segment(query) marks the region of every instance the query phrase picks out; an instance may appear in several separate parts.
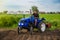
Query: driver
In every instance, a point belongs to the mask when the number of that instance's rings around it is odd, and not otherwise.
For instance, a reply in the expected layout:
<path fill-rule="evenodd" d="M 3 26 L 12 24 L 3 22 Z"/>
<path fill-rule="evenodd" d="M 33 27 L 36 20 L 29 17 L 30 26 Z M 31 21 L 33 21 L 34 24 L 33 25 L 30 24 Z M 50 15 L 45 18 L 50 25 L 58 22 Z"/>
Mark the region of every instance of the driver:
<path fill-rule="evenodd" d="M 37 23 L 37 19 L 39 18 L 39 15 L 37 11 L 33 11 L 33 15 L 35 18 L 35 23 L 34 21 L 35 25 L 35 27 Z"/>

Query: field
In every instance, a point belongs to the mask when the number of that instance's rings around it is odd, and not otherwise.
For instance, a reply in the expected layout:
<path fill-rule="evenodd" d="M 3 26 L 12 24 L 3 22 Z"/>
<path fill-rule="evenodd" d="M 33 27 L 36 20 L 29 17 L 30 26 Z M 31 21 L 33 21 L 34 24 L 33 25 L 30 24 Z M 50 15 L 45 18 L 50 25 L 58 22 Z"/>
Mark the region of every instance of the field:
<path fill-rule="evenodd" d="M 29 32 L 25 32 L 19 35 L 17 34 L 17 30 L 16 29 L 14 30 L 10 30 L 0 31 L 0 40 L 60 40 L 60 31 L 59 30 L 49 31 L 45 31 L 44 33 L 34 32 L 34 34 L 32 35 L 29 34 Z"/>
<path fill-rule="evenodd" d="M 16 28 L 20 19 L 23 18 L 23 14 L 0 14 L 0 28 Z M 39 14 L 39 18 L 42 19 L 40 18 L 45 18 L 46 20 L 46 22 L 50 22 L 52 25 L 51 30 L 58 29 L 60 29 L 60 14 Z M 29 17 L 31 15 L 29 14 L 25 14 L 25 17 Z"/>
<path fill-rule="evenodd" d="M 21 14 L 0 14 L 0 40 L 60 40 L 60 14 L 39 14 L 40 18 L 45 18 L 46 20 L 46 22 L 50 22 L 52 25 L 50 29 L 51 30 L 47 30 L 43 33 L 35 32 L 33 32 L 33 35 L 29 35 L 31 34 L 27 31 L 25 30 L 23 30 L 23 33 L 19 35 L 18 36 L 17 29 L 18 23 L 21 18 L 23 18 L 23 15 Z M 25 17 L 29 17 L 31 15 L 29 14 L 25 14 Z M 24 32 L 25 31 L 27 32 Z"/>

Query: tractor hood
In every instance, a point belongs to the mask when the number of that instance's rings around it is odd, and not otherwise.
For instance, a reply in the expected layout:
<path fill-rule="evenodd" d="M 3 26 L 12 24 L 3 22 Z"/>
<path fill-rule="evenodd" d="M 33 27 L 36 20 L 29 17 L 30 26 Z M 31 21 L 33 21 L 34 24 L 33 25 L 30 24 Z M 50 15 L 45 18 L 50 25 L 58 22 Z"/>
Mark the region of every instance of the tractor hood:
<path fill-rule="evenodd" d="M 29 18 L 23 18 L 20 20 L 27 20 L 31 18 Z"/>
<path fill-rule="evenodd" d="M 18 24 L 18 25 L 23 26 L 28 26 L 29 21 L 30 23 L 30 18 L 22 18 Z"/>
<path fill-rule="evenodd" d="M 32 20 L 30 19 L 34 20 L 34 16 L 30 16 L 32 17 L 23 18 L 20 20 Z"/>

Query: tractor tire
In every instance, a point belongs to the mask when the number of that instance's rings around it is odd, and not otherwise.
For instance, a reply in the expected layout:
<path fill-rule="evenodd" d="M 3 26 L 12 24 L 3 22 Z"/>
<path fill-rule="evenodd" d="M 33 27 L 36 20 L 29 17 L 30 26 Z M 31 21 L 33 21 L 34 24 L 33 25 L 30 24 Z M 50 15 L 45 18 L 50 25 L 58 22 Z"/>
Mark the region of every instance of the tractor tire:
<path fill-rule="evenodd" d="M 44 22 L 40 22 L 42 23 L 39 23 L 39 31 L 41 32 L 45 32 L 46 28 L 46 24 Z"/>
<path fill-rule="evenodd" d="M 33 32 L 33 24 L 31 23 L 29 23 L 29 32 L 32 36 Z"/>
<path fill-rule="evenodd" d="M 21 29 L 22 28 L 18 27 L 18 34 L 21 34 Z"/>

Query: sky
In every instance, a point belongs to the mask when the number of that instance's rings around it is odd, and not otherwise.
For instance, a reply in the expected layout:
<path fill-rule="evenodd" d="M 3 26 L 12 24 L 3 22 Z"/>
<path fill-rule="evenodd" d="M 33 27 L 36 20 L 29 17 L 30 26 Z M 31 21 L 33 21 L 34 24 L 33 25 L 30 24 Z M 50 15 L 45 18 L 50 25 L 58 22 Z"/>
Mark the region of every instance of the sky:
<path fill-rule="evenodd" d="M 40 11 L 51 12 L 49 11 L 55 12 L 59 11 L 60 13 L 60 0 L 0 0 L 0 11 L 6 11 L 4 10 L 13 11 L 20 11 L 18 10 L 25 11 L 31 9 L 32 6 L 37 6 L 39 10 Z"/>

